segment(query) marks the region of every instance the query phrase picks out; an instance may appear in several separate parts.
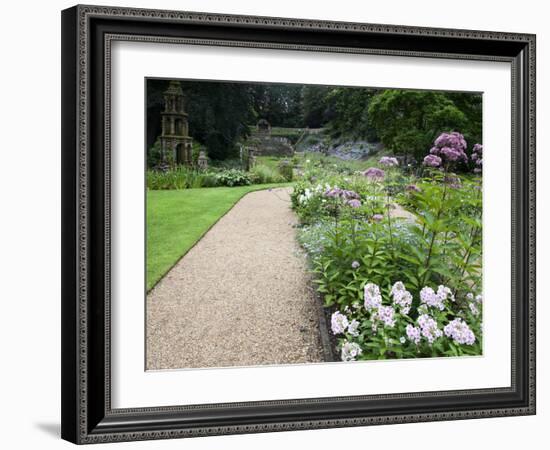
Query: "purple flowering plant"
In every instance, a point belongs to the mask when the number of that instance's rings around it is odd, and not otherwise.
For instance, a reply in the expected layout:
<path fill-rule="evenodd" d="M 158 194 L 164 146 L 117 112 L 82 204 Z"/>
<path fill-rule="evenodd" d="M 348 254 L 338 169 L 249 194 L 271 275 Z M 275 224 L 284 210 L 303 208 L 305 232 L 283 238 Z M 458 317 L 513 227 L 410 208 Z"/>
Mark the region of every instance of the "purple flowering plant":
<path fill-rule="evenodd" d="M 414 315 L 411 309 L 414 298 L 403 282 L 397 281 L 386 290 L 373 283 L 366 283 L 363 292 L 363 304 L 354 308 L 346 307 L 344 313 L 336 311 L 332 314 L 331 325 L 331 332 L 337 339 L 342 361 L 394 358 L 406 358 L 473 355 L 481 354 L 482 344 L 481 301 L 472 300 L 476 305 L 476 313 L 471 312 L 471 308 L 457 303 L 453 293 L 449 287 L 442 285 L 436 288 L 424 286 L 421 292 L 420 305 Z M 357 351 L 350 355 L 349 348 L 351 344 Z M 469 293 L 472 299 L 474 294 Z"/>
<path fill-rule="evenodd" d="M 480 355 L 482 350 L 482 303 L 475 300 L 481 292 L 481 266 L 482 208 L 479 176 L 452 172 L 458 167 L 463 171 L 467 145 L 461 133 L 443 133 L 426 152 L 427 161 L 432 161 L 422 177 L 398 165 L 379 163 L 382 168 L 372 167 L 349 174 L 324 166 L 322 173 L 317 167 L 316 178 L 297 180 L 292 196 L 294 209 L 304 226 L 298 233 L 298 238 L 311 258 L 315 284 L 332 316 L 331 329 L 338 342 L 337 350 L 342 360 L 349 361 L 368 359 L 403 358 L 442 356 Z M 482 147 L 477 145 L 475 154 L 482 155 Z"/>

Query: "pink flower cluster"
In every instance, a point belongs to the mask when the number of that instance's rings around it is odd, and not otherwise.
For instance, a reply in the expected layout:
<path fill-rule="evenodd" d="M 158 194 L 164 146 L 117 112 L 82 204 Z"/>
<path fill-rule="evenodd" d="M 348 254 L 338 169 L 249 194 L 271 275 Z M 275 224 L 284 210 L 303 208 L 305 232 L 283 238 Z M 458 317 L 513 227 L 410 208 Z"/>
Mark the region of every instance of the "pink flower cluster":
<path fill-rule="evenodd" d="M 407 185 L 405 189 L 406 189 L 406 191 L 419 193 L 421 190 L 418 186 L 414 184 L 409 184 L 411 185 Z"/>
<path fill-rule="evenodd" d="M 466 296 L 467 300 L 469 301 L 468 306 L 470 310 L 470 311 L 474 316 L 478 316 L 480 314 L 479 305 L 481 304 L 482 300 L 482 295 L 477 295 L 474 299 L 474 297 L 473 293 L 468 293 Z"/>
<path fill-rule="evenodd" d="M 409 323 L 406 327 L 406 333 L 409 340 L 416 344 L 419 344 L 421 339 L 421 332 L 420 328 L 416 327 Z"/>
<path fill-rule="evenodd" d="M 357 357 L 362 353 L 362 348 L 356 343 L 347 341 L 342 345 L 341 352 L 341 359 L 346 362 L 351 361 L 355 361 Z"/>
<path fill-rule="evenodd" d="M 427 314 L 423 314 L 418 317 L 417 322 L 420 327 L 421 335 L 431 344 L 438 338 L 442 336 L 443 334 L 441 330 L 438 327 L 437 321 Z"/>
<path fill-rule="evenodd" d="M 361 205 L 361 201 L 357 199 L 351 199 L 346 202 L 347 205 L 353 208 L 359 208 Z"/>
<path fill-rule="evenodd" d="M 398 160 L 394 157 L 383 156 L 379 161 L 379 164 L 384 166 L 389 167 L 398 166 L 399 164 Z"/>
<path fill-rule="evenodd" d="M 476 337 L 466 322 L 460 318 L 456 318 L 445 325 L 437 320 L 445 320 L 446 314 L 435 313 L 431 308 L 444 310 L 446 306 L 445 301 L 456 301 L 450 287 L 440 285 L 436 291 L 426 285 L 420 292 L 421 303 L 418 309 L 419 317 L 414 321 L 409 315 L 413 301 L 413 297 L 402 281 L 396 281 L 389 292 L 392 298 L 392 305 L 384 305 L 380 287 L 374 283 L 367 283 L 364 287 L 364 307 L 367 311 L 373 334 L 381 327 L 394 328 L 400 336 L 399 342 L 404 345 L 408 341 L 416 345 L 427 344 L 431 347 L 438 339 L 448 337 L 456 344 L 473 345 L 476 341 Z M 342 361 L 354 361 L 361 353 L 362 345 L 347 339 L 360 336 L 361 316 L 359 320 L 350 318 L 349 314 L 354 314 L 351 308 L 345 307 L 344 314 L 337 311 L 331 316 L 331 324 L 333 335 L 346 334 L 346 339 L 341 347 Z M 482 301 L 481 295 L 475 296 L 470 292 L 466 295 L 470 309 L 476 316 L 479 312 L 478 308 Z M 355 310 L 360 309 L 360 305 L 354 305 Z M 398 307 L 401 315 L 397 314 Z"/>
<path fill-rule="evenodd" d="M 434 141 L 434 145 L 430 151 L 430 154 L 424 158 L 424 164 L 428 166 L 436 167 L 440 166 L 442 162 L 451 163 L 459 162 L 460 161 L 467 162 L 468 158 L 465 152 L 467 147 L 467 143 L 462 134 L 458 132 L 452 132 L 448 133 L 443 133 Z"/>
<path fill-rule="evenodd" d="M 341 198 L 345 200 L 358 199 L 360 198 L 360 195 L 354 191 L 342 189 L 336 186 L 335 187 L 329 188 L 325 190 L 324 195 L 325 197 L 334 198 Z"/>
<path fill-rule="evenodd" d="M 431 154 L 430 154 L 425 157 L 423 161 L 425 166 L 432 167 L 438 167 L 442 164 L 442 159 L 438 156 Z"/>
<path fill-rule="evenodd" d="M 364 306 L 367 311 L 371 311 L 377 309 L 381 306 L 382 302 L 382 298 L 379 287 L 373 283 L 367 283 L 364 288 Z"/>
<path fill-rule="evenodd" d="M 479 173 L 482 171 L 483 160 L 482 155 L 483 157 L 483 147 L 481 144 L 477 143 L 473 146 L 471 157 L 471 160 L 475 162 L 476 167 L 474 168 L 474 172 Z"/>
<path fill-rule="evenodd" d="M 395 322 L 394 316 L 395 312 L 392 306 L 379 306 L 377 312 L 373 316 L 377 319 L 384 323 L 384 325 L 391 328 L 395 326 Z"/>
<path fill-rule="evenodd" d="M 448 299 L 448 297 L 451 301 L 455 301 L 454 296 L 449 288 L 445 286 L 440 285 L 436 293 L 431 287 L 425 286 L 420 292 L 420 297 L 421 303 L 426 305 L 426 306 L 438 308 L 439 310 L 443 310 L 445 308 L 444 301 Z"/>
<path fill-rule="evenodd" d="M 393 285 L 391 292 L 393 299 L 393 303 L 399 306 L 401 314 L 406 315 L 409 313 L 413 298 L 411 292 L 407 291 L 404 285 L 400 280 Z"/>
<path fill-rule="evenodd" d="M 381 169 L 373 167 L 371 167 L 364 171 L 363 174 L 364 176 L 373 181 L 381 181 L 383 180 L 385 176 L 385 172 Z"/>
<path fill-rule="evenodd" d="M 331 319 L 331 329 L 334 335 L 348 333 L 353 336 L 359 336 L 359 330 L 358 330 L 360 323 L 354 318 L 350 323 L 347 316 L 338 311 L 337 311 L 332 314 Z"/>
<path fill-rule="evenodd" d="M 475 335 L 465 322 L 461 318 L 456 318 L 444 327 L 444 332 L 446 336 L 452 338 L 456 344 L 462 344 L 473 345 L 475 342 Z"/>
<path fill-rule="evenodd" d="M 383 322 L 385 326 L 392 327 L 395 325 L 395 321 L 394 317 L 395 311 L 392 306 L 382 306 L 382 298 L 379 287 L 373 283 L 368 283 L 364 289 L 364 305 L 366 310 L 372 313 L 371 319 L 374 321 L 379 321 Z M 373 322 L 373 329 L 374 331 L 377 325 Z"/>
<path fill-rule="evenodd" d="M 331 327 L 332 331 L 335 335 L 344 333 L 349 324 L 347 317 L 343 314 L 337 311 L 332 314 L 331 319 Z"/>
<path fill-rule="evenodd" d="M 361 206 L 360 195 L 354 191 L 349 190 L 345 190 L 335 186 L 336 187 L 325 189 L 324 196 L 329 198 L 340 199 L 344 201 L 344 203 L 353 208 L 357 208 Z"/>

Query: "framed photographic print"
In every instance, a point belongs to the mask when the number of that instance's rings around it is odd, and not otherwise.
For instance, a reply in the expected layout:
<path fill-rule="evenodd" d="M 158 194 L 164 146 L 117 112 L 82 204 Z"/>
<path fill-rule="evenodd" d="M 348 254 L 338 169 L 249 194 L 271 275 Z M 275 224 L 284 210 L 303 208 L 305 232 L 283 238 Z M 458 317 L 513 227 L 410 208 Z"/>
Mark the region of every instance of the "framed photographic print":
<path fill-rule="evenodd" d="M 76 444 L 535 414 L 535 35 L 91 6 L 76 6 L 62 12 L 62 227 L 62 437 Z"/>

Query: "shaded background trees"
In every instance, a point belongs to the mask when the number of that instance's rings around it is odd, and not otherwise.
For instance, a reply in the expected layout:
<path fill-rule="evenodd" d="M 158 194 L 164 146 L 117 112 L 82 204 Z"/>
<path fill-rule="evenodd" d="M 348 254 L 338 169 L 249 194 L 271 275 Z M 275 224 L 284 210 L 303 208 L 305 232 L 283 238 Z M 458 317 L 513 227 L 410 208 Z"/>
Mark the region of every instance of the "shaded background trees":
<path fill-rule="evenodd" d="M 235 155 L 235 142 L 248 134 L 248 125 L 254 121 L 253 99 L 250 85 L 239 83 L 227 83 L 195 81 L 186 81 L 181 83 L 185 96 L 185 108 L 188 116 L 190 135 L 198 142 L 206 146 L 212 159 L 222 160 Z M 163 108 L 163 93 L 168 86 L 169 80 L 148 80 L 147 87 L 147 149 L 152 146 L 161 132 L 161 112 Z"/>
<path fill-rule="evenodd" d="M 482 142 L 482 95 L 477 93 L 447 92 L 289 84 L 194 81 L 182 81 L 186 102 L 186 110 L 189 115 L 189 131 L 194 140 L 207 148 L 210 159 L 219 160 L 235 157 L 238 153 L 238 142 L 246 138 L 252 127 L 261 119 L 266 119 L 273 127 L 298 128 L 323 128 L 332 142 L 342 142 L 346 140 L 365 140 L 371 142 L 380 142 L 392 153 L 411 156 L 417 159 L 429 149 L 435 137 L 444 131 L 459 131 L 464 134 L 469 143 Z M 147 149 L 151 148 L 160 134 L 160 115 L 163 105 L 163 93 L 170 81 L 150 79 L 147 83 Z"/>

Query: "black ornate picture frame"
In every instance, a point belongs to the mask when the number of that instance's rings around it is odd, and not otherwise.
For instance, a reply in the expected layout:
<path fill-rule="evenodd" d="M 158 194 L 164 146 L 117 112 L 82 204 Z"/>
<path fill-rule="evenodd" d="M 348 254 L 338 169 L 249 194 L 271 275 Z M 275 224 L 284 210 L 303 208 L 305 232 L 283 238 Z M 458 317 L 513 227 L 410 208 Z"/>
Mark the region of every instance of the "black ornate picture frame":
<path fill-rule="evenodd" d="M 535 414 L 535 35 L 525 34 L 336 22 L 91 6 L 78 6 L 62 11 L 62 437 L 77 444 L 215 435 L 492 417 Z M 127 409 L 113 409 L 111 405 L 110 299 L 110 88 L 111 43 L 115 41 L 135 41 L 347 53 L 509 62 L 512 68 L 512 262 L 512 360 L 511 387 L 501 388 L 323 398 Z"/>

